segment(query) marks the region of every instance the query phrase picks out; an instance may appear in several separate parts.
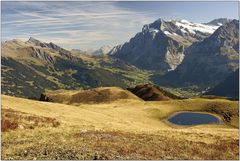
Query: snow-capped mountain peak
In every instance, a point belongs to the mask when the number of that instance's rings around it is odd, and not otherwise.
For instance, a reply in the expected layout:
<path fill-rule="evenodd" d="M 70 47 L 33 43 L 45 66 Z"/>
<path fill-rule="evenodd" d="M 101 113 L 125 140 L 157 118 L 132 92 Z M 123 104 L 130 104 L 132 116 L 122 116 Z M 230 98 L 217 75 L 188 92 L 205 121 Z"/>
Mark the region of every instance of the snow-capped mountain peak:
<path fill-rule="evenodd" d="M 179 21 L 175 21 L 175 25 L 180 28 L 182 32 L 189 32 L 193 34 L 196 34 L 196 32 L 199 32 L 212 34 L 217 28 L 221 26 L 221 24 L 215 25 L 209 25 L 198 23 L 188 22 L 190 21 L 185 20 L 181 20 Z"/>
<path fill-rule="evenodd" d="M 195 37 L 199 40 L 198 38 L 202 39 L 200 38 L 203 36 L 207 36 L 211 34 L 218 28 L 223 24 L 221 23 L 219 23 L 215 25 L 211 24 L 212 25 L 208 24 L 196 23 L 185 20 L 184 19 L 180 20 L 175 20 L 166 21 L 161 18 L 160 18 L 152 23 L 144 25 L 142 29 L 142 32 L 147 33 L 149 32 L 150 33 L 154 36 L 160 31 L 162 31 L 165 35 L 170 36 L 168 35 L 173 36 L 173 35 L 177 36 L 181 36 L 188 35 L 186 36 L 193 35 L 191 36 L 198 35 Z"/>
<path fill-rule="evenodd" d="M 94 51 L 92 54 L 93 55 L 103 55 L 107 54 L 111 51 L 113 47 L 108 45 L 105 45 L 103 46 L 99 49 Z"/>

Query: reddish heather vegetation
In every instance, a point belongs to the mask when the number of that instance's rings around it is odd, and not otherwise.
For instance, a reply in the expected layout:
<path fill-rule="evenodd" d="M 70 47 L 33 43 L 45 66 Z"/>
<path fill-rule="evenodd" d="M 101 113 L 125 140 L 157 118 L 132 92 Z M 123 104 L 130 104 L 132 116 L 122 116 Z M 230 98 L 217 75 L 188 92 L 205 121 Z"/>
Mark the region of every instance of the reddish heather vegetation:
<path fill-rule="evenodd" d="M 32 115 L 22 112 L 17 111 L 10 109 L 2 109 L 2 115 L 1 124 L 1 128 L 2 132 L 6 132 L 12 130 L 19 129 L 17 128 L 26 129 L 33 129 L 36 127 L 57 127 L 61 124 L 54 118 L 40 116 Z"/>

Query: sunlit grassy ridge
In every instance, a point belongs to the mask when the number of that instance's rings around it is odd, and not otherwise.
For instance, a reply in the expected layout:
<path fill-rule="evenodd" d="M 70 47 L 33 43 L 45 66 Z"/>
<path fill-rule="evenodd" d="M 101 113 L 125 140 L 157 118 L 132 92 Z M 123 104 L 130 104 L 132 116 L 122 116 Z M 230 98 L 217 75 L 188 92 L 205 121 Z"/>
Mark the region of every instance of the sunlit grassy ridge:
<path fill-rule="evenodd" d="M 2 95 L 2 108 L 5 113 L 2 113 L 3 118 L 12 120 L 20 115 L 22 119 L 16 119 L 15 121 L 18 125 L 15 129 L 11 129 L 7 132 L 2 132 L 2 158 L 5 159 L 238 159 L 238 129 L 234 128 L 238 126 L 238 105 L 237 101 L 200 99 L 176 100 L 157 102 L 146 102 L 133 99 L 119 100 L 110 103 L 69 105 L 57 103 L 42 102 Z M 218 115 L 224 119 L 223 113 L 230 112 L 232 117 L 230 121 L 226 120 L 224 125 L 204 125 L 185 128 L 181 127 L 173 128 L 164 122 L 165 118 L 175 112 L 184 110 L 205 111 Z M 12 109 L 9 111 L 14 111 L 14 117 L 6 117 L 6 109 Z M 33 128 L 28 128 L 30 123 L 27 124 L 27 116 L 31 116 Z M 52 126 L 51 119 L 59 122 L 59 126 Z M 33 123 L 39 116 L 40 124 Z M 42 126 L 42 121 L 51 120 L 46 122 L 46 126 Z"/>
<path fill-rule="evenodd" d="M 126 90 L 124 90 L 118 87 L 97 87 L 99 88 L 94 88 L 86 90 L 61 90 L 47 91 L 42 94 L 40 100 L 58 103 L 70 104 L 74 104 L 93 103 L 93 104 L 100 103 L 108 103 L 121 99 L 126 99 L 141 100 L 141 99 L 137 97 L 137 96 Z"/>

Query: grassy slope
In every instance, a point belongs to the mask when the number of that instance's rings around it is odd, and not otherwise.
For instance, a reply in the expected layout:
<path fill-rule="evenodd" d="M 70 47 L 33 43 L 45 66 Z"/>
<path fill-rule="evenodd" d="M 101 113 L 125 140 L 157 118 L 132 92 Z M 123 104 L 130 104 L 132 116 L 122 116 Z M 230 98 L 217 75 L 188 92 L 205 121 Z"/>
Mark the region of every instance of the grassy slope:
<path fill-rule="evenodd" d="M 238 112 L 238 107 L 237 102 L 222 100 L 197 99 L 157 102 L 147 102 L 135 100 L 121 100 L 108 104 L 94 104 L 90 105 L 84 104 L 76 106 L 45 102 L 34 101 L 2 95 L 2 108 L 6 109 L 10 108 L 17 111 L 31 115 L 48 118 L 49 117 L 55 119 L 60 122 L 60 126 L 56 127 L 41 127 L 37 126 L 33 129 L 23 129 L 19 128 L 2 134 L 3 139 L 2 144 L 3 148 L 2 155 L 4 159 L 10 158 L 17 159 L 112 159 L 238 159 L 238 130 L 229 125 L 239 126 L 237 121 L 230 122 L 224 125 L 205 125 L 188 128 L 173 128 L 164 123 L 163 119 L 176 111 L 186 110 L 207 111 L 211 110 L 215 114 L 222 110 L 233 114 Z M 237 120 L 237 116 L 233 115 L 232 120 Z"/>

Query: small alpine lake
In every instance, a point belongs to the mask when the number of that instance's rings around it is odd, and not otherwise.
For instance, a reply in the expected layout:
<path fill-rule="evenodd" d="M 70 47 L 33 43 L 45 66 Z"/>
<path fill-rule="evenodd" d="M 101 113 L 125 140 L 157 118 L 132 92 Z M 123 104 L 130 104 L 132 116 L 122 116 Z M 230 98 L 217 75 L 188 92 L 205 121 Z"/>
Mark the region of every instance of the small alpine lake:
<path fill-rule="evenodd" d="M 168 118 L 167 121 L 173 124 L 183 126 L 190 126 L 206 124 L 223 124 L 223 121 L 218 117 L 211 114 L 198 112 L 178 112 L 176 113 L 175 113 Z"/>

